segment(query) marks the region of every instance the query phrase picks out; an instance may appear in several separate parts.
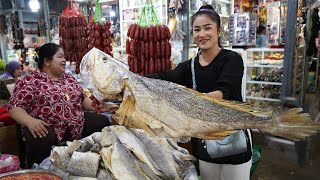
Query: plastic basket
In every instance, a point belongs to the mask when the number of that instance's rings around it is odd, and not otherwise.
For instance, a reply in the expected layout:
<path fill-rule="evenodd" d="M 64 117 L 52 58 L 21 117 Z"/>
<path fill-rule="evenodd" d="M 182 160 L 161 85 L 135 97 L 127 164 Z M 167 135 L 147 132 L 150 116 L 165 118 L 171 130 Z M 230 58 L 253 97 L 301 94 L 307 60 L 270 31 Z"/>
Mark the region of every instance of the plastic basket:
<path fill-rule="evenodd" d="M 253 145 L 252 158 L 252 166 L 250 172 L 251 177 L 255 171 L 260 160 L 262 155 L 262 150 L 261 146 L 257 145 Z"/>

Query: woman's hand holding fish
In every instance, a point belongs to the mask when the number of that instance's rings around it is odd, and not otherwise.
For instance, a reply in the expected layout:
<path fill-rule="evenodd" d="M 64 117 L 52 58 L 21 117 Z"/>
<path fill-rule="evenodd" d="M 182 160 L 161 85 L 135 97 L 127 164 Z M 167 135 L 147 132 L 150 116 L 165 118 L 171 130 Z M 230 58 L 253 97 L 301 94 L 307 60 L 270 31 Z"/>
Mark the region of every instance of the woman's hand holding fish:
<path fill-rule="evenodd" d="M 206 96 L 208 96 L 208 97 L 216 99 L 221 100 L 223 99 L 223 95 L 222 91 L 218 90 L 214 91 L 211 92 L 207 93 L 206 92 Z"/>
<path fill-rule="evenodd" d="M 99 106 L 100 112 L 107 112 L 114 113 L 119 107 L 119 105 L 115 104 L 100 104 Z"/>
<path fill-rule="evenodd" d="M 45 126 L 49 126 L 51 125 L 42 120 L 37 119 L 33 119 L 28 122 L 27 126 L 29 130 L 35 139 L 36 137 L 37 139 L 37 136 L 41 138 L 44 137 L 48 134 L 48 131 Z"/>

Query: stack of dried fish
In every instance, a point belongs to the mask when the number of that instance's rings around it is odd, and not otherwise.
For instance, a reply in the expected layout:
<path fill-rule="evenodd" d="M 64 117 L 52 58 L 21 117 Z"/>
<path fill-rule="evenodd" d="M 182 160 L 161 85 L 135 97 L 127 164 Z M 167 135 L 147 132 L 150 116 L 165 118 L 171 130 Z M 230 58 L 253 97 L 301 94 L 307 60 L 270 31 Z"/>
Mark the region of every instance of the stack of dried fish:
<path fill-rule="evenodd" d="M 123 126 L 110 126 L 105 128 L 100 132 L 95 133 L 79 141 L 77 140 L 66 144 L 67 146 L 54 147 L 50 156 L 52 163 L 50 169 L 55 171 L 70 174 L 69 179 L 83 179 L 84 177 L 92 179 L 118 179 L 131 180 L 135 179 L 139 180 L 146 179 L 197 179 L 197 173 L 191 161 L 195 158 L 189 155 L 187 150 L 177 146 L 176 142 L 171 139 L 157 138 L 140 129 L 128 129 Z"/>

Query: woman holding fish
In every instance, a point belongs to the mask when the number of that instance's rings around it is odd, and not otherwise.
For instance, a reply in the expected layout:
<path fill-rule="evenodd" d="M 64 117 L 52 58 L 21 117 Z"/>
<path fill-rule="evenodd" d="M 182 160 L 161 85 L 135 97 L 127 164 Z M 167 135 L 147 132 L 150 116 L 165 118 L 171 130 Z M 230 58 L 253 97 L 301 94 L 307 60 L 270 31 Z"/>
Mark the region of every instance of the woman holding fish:
<path fill-rule="evenodd" d="M 53 145 L 61 144 L 61 142 L 88 136 L 94 132 L 99 131 L 104 127 L 111 124 L 107 117 L 93 113 L 84 113 L 83 109 L 91 111 L 95 111 L 95 107 L 91 106 L 92 100 L 84 94 L 83 90 L 80 85 L 74 77 L 65 73 L 66 67 L 66 61 L 62 48 L 55 44 L 49 43 L 44 45 L 39 49 L 38 56 L 38 69 L 18 80 L 16 84 L 12 95 L 8 104 L 8 110 L 13 119 L 24 127 L 23 135 L 26 139 L 26 153 L 28 161 L 28 165 L 35 163 L 39 163 L 44 159 L 49 156 Z M 111 105 L 99 105 L 100 111 L 113 111 L 118 107 Z"/>
<path fill-rule="evenodd" d="M 159 74 L 147 75 L 150 77 L 174 82 L 196 90 L 212 98 L 229 100 L 242 101 L 241 90 L 241 85 L 244 67 L 242 59 L 240 55 L 232 51 L 221 48 L 219 44 L 219 35 L 221 31 L 220 22 L 220 17 L 214 10 L 212 6 L 208 5 L 201 7 L 198 12 L 192 16 L 192 31 L 195 42 L 199 48 L 199 53 L 194 59 L 181 63 L 174 70 Z M 192 138 L 192 148 L 193 154 L 199 161 L 200 174 L 203 180 L 213 179 L 236 180 L 249 180 L 250 176 L 251 160 L 252 155 L 249 135 L 247 131 L 243 131 L 246 137 L 246 141 L 242 145 L 246 147 L 245 151 L 240 153 L 232 152 L 227 155 L 222 156 L 218 156 L 210 151 L 209 141 Z"/>

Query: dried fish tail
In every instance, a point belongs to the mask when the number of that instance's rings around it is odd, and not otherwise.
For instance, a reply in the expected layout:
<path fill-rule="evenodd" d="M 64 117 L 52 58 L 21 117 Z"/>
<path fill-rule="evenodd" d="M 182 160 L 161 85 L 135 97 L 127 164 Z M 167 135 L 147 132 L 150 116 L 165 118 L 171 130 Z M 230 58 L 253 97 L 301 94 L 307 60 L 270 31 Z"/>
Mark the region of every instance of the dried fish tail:
<path fill-rule="evenodd" d="M 308 113 L 302 113 L 302 108 L 295 108 L 284 112 L 280 114 L 276 112 L 273 116 L 272 122 L 259 129 L 260 131 L 269 133 L 273 135 L 284 137 L 288 139 L 294 140 L 296 141 L 300 140 L 304 140 L 305 138 L 317 133 L 320 129 L 320 124 L 318 124 L 311 120 L 311 119 Z"/>

